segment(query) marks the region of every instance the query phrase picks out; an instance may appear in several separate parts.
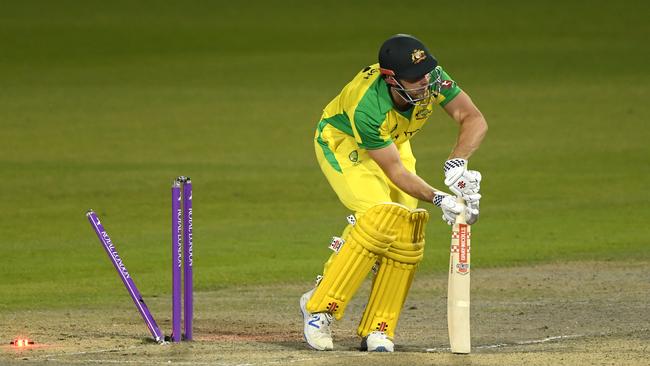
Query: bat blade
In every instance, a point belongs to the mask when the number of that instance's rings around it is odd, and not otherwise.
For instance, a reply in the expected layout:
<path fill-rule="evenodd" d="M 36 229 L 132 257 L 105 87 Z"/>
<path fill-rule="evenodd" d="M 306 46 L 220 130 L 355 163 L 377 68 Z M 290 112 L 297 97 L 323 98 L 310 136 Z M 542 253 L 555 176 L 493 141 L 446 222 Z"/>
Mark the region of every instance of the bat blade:
<path fill-rule="evenodd" d="M 452 231 L 448 285 L 448 296 L 447 300 L 448 320 L 448 329 L 451 349 L 452 353 L 467 354 L 471 352 L 470 325 L 470 259 L 471 237 L 471 226 L 466 223 L 464 209 L 454 223 Z M 458 202 L 464 205 L 464 201 L 460 198 Z"/>

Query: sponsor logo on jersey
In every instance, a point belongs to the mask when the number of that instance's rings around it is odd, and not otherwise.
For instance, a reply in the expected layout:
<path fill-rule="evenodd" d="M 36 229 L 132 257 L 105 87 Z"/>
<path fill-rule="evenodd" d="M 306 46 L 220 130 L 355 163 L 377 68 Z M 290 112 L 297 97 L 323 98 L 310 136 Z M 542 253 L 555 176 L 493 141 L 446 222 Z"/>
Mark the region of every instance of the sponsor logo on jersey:
<path fill-rule="evenodd" d="M 441 88 L 444 89 L 448 89 L 452 87 L 453 85 L 453 81 L 451 80 L 443 80 L 441 83 Z"/>
<path fill-rule="evenodd" d="M 417 120 L 424 119 L 428 118 L 429 116 L 432 112 L 432 110 L 424 108 L 426 109 L 424 109 L 419 110 L 416 114 L 416 118 Z"/>

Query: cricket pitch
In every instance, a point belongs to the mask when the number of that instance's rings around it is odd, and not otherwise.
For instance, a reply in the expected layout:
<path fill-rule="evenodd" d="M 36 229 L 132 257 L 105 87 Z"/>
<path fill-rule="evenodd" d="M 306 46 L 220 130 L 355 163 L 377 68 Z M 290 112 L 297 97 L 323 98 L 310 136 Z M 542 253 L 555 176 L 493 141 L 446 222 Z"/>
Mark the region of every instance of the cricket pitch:
<path fill-rule="evenodd" d="M 358 351 L 359 343 L 355 331 L 369 287 L 367 283 L 349 306 L 344 319 L 334 324 L 335 351 L 321 352 L 309 350 L 302 338 L 302 319 L 298 306 L 299 297 L 311 283 L 243 287 L 195 293 L 195 341 L 181 344 L 158 345 L 148 338 L 148 332 L 126 295 L 123 304 L 117 308 L 72 309 L 67 311 L 29 311 L 17 313 L 0 313 L 5 340 L 21 334 L 37 341 L 34 346 L 18 349 L 8 345 L 0 346 L 0 364 L 155 364 L 168 363 L 180 365 L 377 365 L 431 364 L 444 365 L 556 365 L 561 364 L 646 365 L 650 341 L 647 295 L 650 291 L 649 262 L 581 262 L 500 269 L 473 268 L 472 287 L 472 355 L 454 355 L 449 352 L 446 325 L 446 273 L 417 276 L 405 307 L 396 336 L 395 354 L 369 354 Z M 170 300 L 167 296 L 146 298 L 166 334 L 170 328 L 169 312 Z"/>

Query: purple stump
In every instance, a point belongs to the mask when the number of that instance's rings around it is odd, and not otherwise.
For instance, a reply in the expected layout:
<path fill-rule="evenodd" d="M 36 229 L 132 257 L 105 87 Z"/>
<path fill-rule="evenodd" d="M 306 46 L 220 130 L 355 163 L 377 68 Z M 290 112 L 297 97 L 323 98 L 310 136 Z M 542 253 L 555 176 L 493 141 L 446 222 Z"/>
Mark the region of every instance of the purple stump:
<path fill-rule="evenodd" d="M 106 231 L 103 227 L 99 219 L 94 211 L 89 210 L 86 215 L 102 245 L 119 275 L 148 328 L 156 342 L 164 343 L 164 335 L 160 330 L 154 319 L 126 268 L 124 264 Z"/>
<path fill-rule="evenodd" d="M 192 340 L 193 302 L 193 236 L 192 231 L 193 227 L 192 220 L 192 180 L 188 177 L 183 180 L 183 209 L 184 221 L 183 225 L 184 233 L 183 241 L 184 267 L 184 327 L 186 340 Z"/>
<path fill-rule="evenodd" d="M 181 208 L 181 200 L 180 183 L 177 179 L 173 184 L 172 189 L 172 222 L 171 226 L 172 246 L 172 331 L 171 342 L 181 342 L 181 282 L 182 250 L 180 244 L 182 239 L 181 228 L 182 223 L 181 218 L 182 213 Z"/>

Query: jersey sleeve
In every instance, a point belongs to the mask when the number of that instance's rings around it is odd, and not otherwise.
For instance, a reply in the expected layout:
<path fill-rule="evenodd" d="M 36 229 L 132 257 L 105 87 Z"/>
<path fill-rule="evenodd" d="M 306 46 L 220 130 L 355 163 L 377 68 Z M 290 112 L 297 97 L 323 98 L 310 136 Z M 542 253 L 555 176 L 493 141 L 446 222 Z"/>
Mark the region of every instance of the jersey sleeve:
<path fill-rule="evenodd" d="M 437 77 L 436 73 L 439 73 L 441 80 L 441 86 L 440 93 L 436 99 L 436 103 L 443 107 L 448 103 L 454 99 L 462 90 L 458 85 L 451 77 L 441 66 L 438 66 L 434 69 L 432 77 Z"/>
<path fill-rule="evenodd" d="M 355 137 L 360 147 L 369 150 L 379 149 L 389 145 L 393 142 L 390 137 L 382 133 L 381 127 L 384 121 L 381 121 L 362 111 L 358 110 L 354 114 L 354 122 L 352 126 Z"/>

